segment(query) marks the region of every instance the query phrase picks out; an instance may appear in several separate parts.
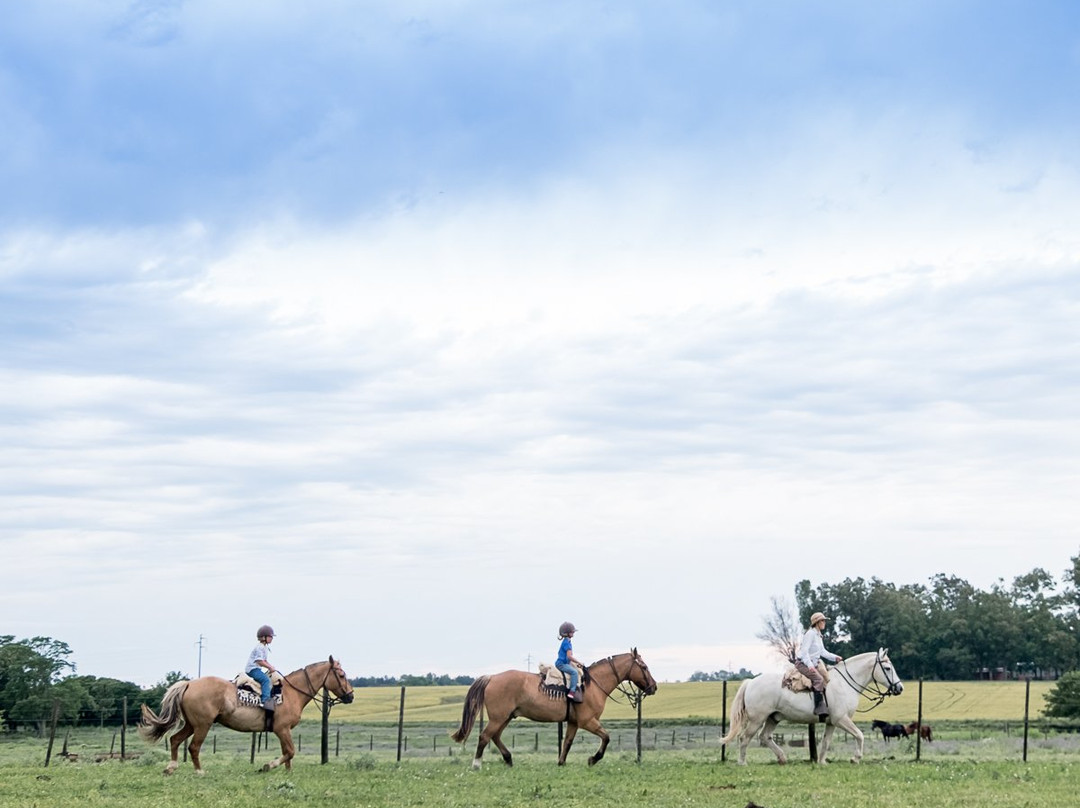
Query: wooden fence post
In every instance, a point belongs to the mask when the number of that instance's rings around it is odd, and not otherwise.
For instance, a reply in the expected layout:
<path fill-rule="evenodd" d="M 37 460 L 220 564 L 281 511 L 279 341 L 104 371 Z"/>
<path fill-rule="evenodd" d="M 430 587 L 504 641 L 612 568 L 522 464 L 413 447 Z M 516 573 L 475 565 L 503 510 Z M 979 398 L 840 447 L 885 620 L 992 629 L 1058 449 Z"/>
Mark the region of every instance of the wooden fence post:
<path fill-rule="evenodd" d="M 727 690 L 728 682 L 725 678 L 722 683 L 722 709 L 721 732 L 721 738 L 725 737 L 727 733 Z M 722 744 L 721 749 L 721 762 L 726 761 L 726 744 Z"/>
<path fill-rule="evenodd" d="M 58 700 L 54 700 L 53 703 L 52 715 L 50 723 L 50 730 L 48 746 L 44 766 L 48 767 L 50 762 L 55 734 L 58 720 L 60 706 Z"/>
<path fill-rule="evenodd" d="M 325 765 L 329 762 L 329 727 L 330 697 L 328 689 L 324 686 L 323 693 L 322 716 L 321 739 L 321 763 Z"/>
<path fill-rule="evenodd" d="M 1030 689 L 1031 679 L 1029 675 L 1026 679 L 1025 696 L 1024 721 L 1023 756 L 1023 761 L 1027 763 L 1028 751 L 1029 719 L 1030 697 Z"/>
<path fill-rule="evenodd" d="M 406 689 L 405 686 L 401 686 L 400 696 L 398 735 L 397 762 L 401 762 L 402 754 L 403 733 L 404 711 Z"/>
<path fill-rule="evenodd" d="M 121 741 L 121 749 L 120 758 L 122 761 L 126 759 L 126 731 L 128 711 L 128 703 L 127 696 L 124 695 L 122 703 Z"/>

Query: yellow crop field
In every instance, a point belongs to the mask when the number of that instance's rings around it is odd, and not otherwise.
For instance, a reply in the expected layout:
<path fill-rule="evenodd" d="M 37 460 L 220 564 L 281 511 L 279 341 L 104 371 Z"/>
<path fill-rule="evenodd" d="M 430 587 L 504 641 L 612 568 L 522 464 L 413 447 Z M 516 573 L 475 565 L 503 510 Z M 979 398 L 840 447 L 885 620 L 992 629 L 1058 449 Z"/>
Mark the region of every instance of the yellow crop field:
<path fill-rule="evenodd" d="M 1023 720 L 1026 683 L 1019 681 L 995 682 L 935 682 L 923 683 L 923 720 Z M 644 701 L 642 711 L 643 719 L 681 721 L 698 718 L 719 723 L 722 713 L 723 683 L 717 682 L 660 683 L 658 693 Z M 459 721 L 467 686 L 427 686 L 406 688 L 404 714 L 406 722 L 450 723 Z M 332 719 L 338 723 L 397 722 L 401 703 L 401 691 L 399 687 L 356 688 L 354 702 L 348 705 L 340 704 L 333 708 Z M 907 681 L 902 696 L 890 697 L 870 712 L 857 716 L 857 721 L 879 718 L 892 722 L 911 722 L 918 716 L 919 682 Z M 632 720 L 637 714 L 617 690 L 606 706 L 603 718 L 607 720 Z M 1054 682 L 1031 682 L 1030 699 L 1030 718 L 1041 717 L 1045 694 L 1051 690 Z M 739 684 L 731 681 L 727 687 L 728 713 Z M 310 721 L 319 708 L 311 704 L 306 719 Z"/>

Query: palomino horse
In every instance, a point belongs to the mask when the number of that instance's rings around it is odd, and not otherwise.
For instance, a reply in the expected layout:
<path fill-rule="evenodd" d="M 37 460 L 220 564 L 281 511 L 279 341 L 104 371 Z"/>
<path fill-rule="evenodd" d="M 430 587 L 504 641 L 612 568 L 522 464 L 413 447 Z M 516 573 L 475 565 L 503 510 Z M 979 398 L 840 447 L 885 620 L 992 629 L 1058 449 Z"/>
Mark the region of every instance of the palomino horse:
<path fill-rule="evenodd" d="M 160 717 L 144 704 L 142 708 L 142 719 L 138 727 L 139 734 L 148 742 L 157 742 L 177 724 L 184 724 L 170 739 L 171 760 L 164 771 L 166 775 L 172 774 L 178 766 L 178 750 L 185 739 L 192 738 L 188 748 L 196 773 L 204 774 L 198 753 L 210 728 L 215 722 L 240 732 L 262 732 L 265 726 L 265 712 L 261 707 L 242 704 L 238 701 L 236 684 L 222 678 L 206 676 L 194 680 L 177 682 L 167 690 L 162 700 Z M 279 737 L 282 755 L 262 768 L 264 772 L 283 764 L 289 770 L 296 750 L 290 732 L 299 723 L 303 709 L 324 687 L 344 704 L 353 701 L 353 689 L 340 663 L 331 656 L 328 661 L 313 663 L 284 677 L 281 703 L 274 712 L 273 733 Z"/>
<path fill-rule="evenodd" d="M 450 737 L 459 744 L 468 738 L 480 710 L 486 708 L 489 722 L 481 733 L 472 767 L 479 770 L 485 746 L 491 741 L 495 743 L 507 765 L 512 765 L 511 753 L 501 740 L 502 732 L 513 718 L 521 716 L 540 722 L 567 721 L 567 729 L 557 763 L 563 766 L 579 726 L 601 738 L 599 750 L 587 760 L 590 766 L 602 759 L 609 742 L 609 735 L 599 721 L 609 695 L 623 682 L 630 681 L 648 695 L 655 693 L 658 686 L 635 647 L 630 652 L 612 656 L 591 665 L 587 670 L 588 685 L 582 691 L 583 701 L 579 703 L 568 702 L 565 698 L 552 699 L 543 689 L 540 674 L 514 670 L 479 677 L 471 686 L 466 696 L 461 725 Z"/>
<path fill-rule="evenodd" d="M 746 751 L 752 737 L 760 731 L 760 743 L 772 749 L 781 764 L 788 762 L 784 753 L 771 737 L 780 720 L 807 724 L 817 722 L 817 717 L 813 712 L 813 697 L 810 691 L 796 693 L 782 686 L 783 673 L 767 673 L 743 682 L 736 695 L 733 706 L 731 731 L 720 741 L 726 745 L 736 738 L 740 739 L 739 765 L 746 765 Z M 857 763 L 863 756 L 864 736 L 852 720 L 862 694 L 880 701 L 888 695 L 899 695 L 904 688 L 884 648 L 846 659 L 833 669 L 826 691 L 829 713 L 818 755 L 818 763 L 825 763 L 830 741 L 835 728 L 839 727 L 855 738 L 857 747 L 853 762 Z"/>

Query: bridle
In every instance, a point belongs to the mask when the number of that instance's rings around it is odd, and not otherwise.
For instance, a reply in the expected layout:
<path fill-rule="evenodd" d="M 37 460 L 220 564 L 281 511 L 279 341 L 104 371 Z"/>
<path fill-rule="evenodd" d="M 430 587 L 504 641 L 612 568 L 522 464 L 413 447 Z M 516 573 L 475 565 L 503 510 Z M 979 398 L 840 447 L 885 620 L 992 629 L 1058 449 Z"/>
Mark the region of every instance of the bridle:
<path fill-rule="evenodd" d="M 325 702 L 329 708 L 338 703 L 343 703 L 343 699 L 334 696 L 332 690 L 326 686 L 331 673 L 334 675 L 334 683 L 338 690 L 344 690 L 342 683 L 342 677 L 339 673 L 340 666 L 335 663 L 330 666 L 320 687 L 315 686 L 310 676 L 309 667 L 323 663 L 313 663 L 312 665 L 306 666 L 302 669 L 309 692 L 290 681 L 286 676 L 282 680 L 295 690 L 312 700 L 320 706 Z M 319 689 L 326 689 L 329 697 L 325 699 L 319 696 Z"/>
<path fill-rule="evenodd" d="M 616 669 L 613 655 L 605 659 L 612 671 L 615 682 L 615 686 L 612 691 L 607 696 L 616 702 L 612 694 L 616 689 L 626 697 L 631 707 L 636 708 L 648 694 L 642 689 L 633 684 L 630 680 L 630 676 L 634 668 L 637 667 L 648 676 L 648 670 L 637 654 L 631 653 L 631 664 L 625 676 L 621 676 Z"/>
<path fill-rule="evenodd" d="M 841 661 L 843 668 L 837 667 L 836 669 L 840 674 L 842 680 L 860 695 L 869 699 L 873 703 L 868 707 L 857 712 L 868 712 L 881 704 L 885 698 L 891 695 L 896 695 L 898 691 L 899 679 L 894 679 L 884 665 L 883 660 L 884 654 L 879 651 L 876 655 L 874 665 L 871 669 L 871 676 L 868 684 L 862 685 L 855 681 L 847 668 L 847 659 Z M 884 690 L 873 674 L 876 668 L 881 668 L 882 673 L 888 685 Z"/>

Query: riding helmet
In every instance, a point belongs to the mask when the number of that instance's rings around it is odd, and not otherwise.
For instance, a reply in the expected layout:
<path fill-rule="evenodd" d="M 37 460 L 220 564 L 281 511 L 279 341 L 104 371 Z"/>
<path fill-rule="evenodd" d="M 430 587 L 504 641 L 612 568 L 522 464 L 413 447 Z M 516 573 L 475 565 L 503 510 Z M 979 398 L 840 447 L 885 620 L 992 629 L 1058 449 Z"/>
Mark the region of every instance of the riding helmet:
<path fill-rule="evenodd" d="M 257 639 L 261 640 L 264 637 L 274 637 L 275 633 L 272 627 L 268 625 L 263 625 L 258 629 L 257 634 Z"/>
<path fill-rule="evenodd" d="M 568 622 L 564 622 L 560 625 L 559 632 L 560 636 L 566 636 L 572 633 L 576 633 L 576 628 L 572 622 L 566 621 Z"/>

